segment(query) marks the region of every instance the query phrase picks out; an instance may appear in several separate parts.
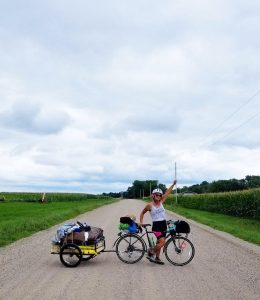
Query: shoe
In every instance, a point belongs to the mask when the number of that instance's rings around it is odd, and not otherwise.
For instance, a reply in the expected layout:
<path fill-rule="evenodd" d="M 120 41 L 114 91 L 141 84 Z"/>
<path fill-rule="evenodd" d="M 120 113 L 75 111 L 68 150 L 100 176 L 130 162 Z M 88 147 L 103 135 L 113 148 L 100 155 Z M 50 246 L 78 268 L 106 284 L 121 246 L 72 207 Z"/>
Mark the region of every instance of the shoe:
<path fill-rule="evenodd" d="M 152 253 L 149 249 L 146 257 L 149 261 L 155 262 L 154 261 L 154 253 Z"/>
<path fill-rule="evenodd" d="M 162 261 L 161 260 L 159 257 L 156 257 L 154 261 L 156 263 L 162 265 L 166 264 Z"/>
<path fill-rule="evenodd" d="M 152 257 L 156 254 L 150 249 L 148 249 L 147 253 L 147 257 Z"/>
<path fill-rule="evenodd" d="M 155 259 L 154 255 L 150 256 L 149 255 L 145 257 L 151 262 L 154 262 L 155 264 Z"/>

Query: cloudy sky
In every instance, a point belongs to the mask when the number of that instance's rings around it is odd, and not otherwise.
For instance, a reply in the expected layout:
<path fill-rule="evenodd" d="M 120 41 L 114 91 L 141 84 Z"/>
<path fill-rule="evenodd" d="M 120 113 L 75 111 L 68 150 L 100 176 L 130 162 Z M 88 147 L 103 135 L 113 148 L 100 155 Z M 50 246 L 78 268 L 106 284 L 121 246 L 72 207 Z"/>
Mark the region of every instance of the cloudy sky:
<path fill-rule="evenodd" d="M 97 193 L 125 191 L 135 180 L 158 180 L 167 185 L 174 179 L 174 163 L 177 162 L 177 176 L 179 186 L 222 179 L 243 178 L 247 175 L 260 175 L 260 2 L 255 0 L 188 0 L 88 1 L 48 0 L 40 1 L 0 0 L 0 191 L 48 191 Z"/>

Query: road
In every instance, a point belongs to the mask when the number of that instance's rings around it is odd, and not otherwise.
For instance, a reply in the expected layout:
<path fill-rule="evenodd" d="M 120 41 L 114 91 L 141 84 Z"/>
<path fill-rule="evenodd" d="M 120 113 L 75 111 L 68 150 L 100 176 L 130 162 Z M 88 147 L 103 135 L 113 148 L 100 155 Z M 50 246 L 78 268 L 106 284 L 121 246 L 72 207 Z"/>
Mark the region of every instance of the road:
<path fill-rule="evenodd" d="M 154 299 L 237 299 L 260 299 L 260 247 L 250 244 L 200 225 L 192 221 L 190 238 L 193 242 L 196 250 L 195 257 L 191 263 L 183 267 L 172 266 L 162 255 L 165 265 L 157 265 L 144 258 L 136 264 L 130 265 L 125 264 L 118 259 L 115 253 L 104 253 L 89 261 L 83 262 L 76 268 L 66 268 L 60 263 L 59 256 L 50 254 L 50 242 L 59 225 L 40 232 L 30 237 L 14 243 L 0 250 L 0 299 L 11 300 L 38 300 L 107 299 L 125 300 Z M 87 222 L 92 225 L 102 227 L 106 238 L 107 249 L 111 249 L 114 241 L 117 237 L 119 218 L 129 213 L 134 213 L 138 216 L 145 203 L 137 200 L 123 200 L 116 203 L 102 207 L 73 219 Z M 145 222 L 150 222 L 150 216 L 146 213 Z M 168 214 L 168 218 L 179 218 L 173 214 Z"/>

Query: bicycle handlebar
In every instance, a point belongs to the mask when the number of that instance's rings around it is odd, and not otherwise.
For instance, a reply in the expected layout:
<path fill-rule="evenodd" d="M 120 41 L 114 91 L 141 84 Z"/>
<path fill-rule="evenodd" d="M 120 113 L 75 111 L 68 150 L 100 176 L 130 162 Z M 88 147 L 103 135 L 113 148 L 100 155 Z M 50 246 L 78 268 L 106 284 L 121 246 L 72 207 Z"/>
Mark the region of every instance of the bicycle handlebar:
<path fill-rule="evenodd" d="M 149 226 L 151 226 L 151 224 L 143 224 L 141 225 L 144 229 L 145 228 Z"/>

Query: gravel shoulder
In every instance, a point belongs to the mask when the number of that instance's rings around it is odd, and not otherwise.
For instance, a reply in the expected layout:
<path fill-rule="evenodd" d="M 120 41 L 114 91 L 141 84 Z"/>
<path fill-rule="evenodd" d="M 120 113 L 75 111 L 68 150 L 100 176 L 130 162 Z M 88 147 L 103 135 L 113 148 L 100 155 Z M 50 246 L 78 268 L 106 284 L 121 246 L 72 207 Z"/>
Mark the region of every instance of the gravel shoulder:
<path fill-rule="evenodd" d="M 165 265 L 161 266 L 149 262 L 145 258 L 133 265 L 126 265 L 118 259 L 115 253 L 104 253 L 87 262 L 83 262 L 76 268 L 66 268 L 59 262 L 59 255 L 50 255 L 50 242 L 59 225 L 35 234 L 28 238 L 16 242 L 0 250 L 0 299 L 12 300 L 21 299 L 50 299 L 54 300 L 79 299 L 166 299 L 259 299 L 260 291 L 260 247 L 251 244 L 190 220 L 191 228 L 191 233 L 189 237 L 194 244 L 196 252 L 193 261 L 184 267 L 177 267 L 170 264 L 162 255 Z M 102 227 L 106 238 L 106 249 L 112 249 L 113 243 L 117 237 L 119 218 L 129 213 L 134 213 L 138 216 L 146 202 L 135 200 L 123 200 L 116 203 L 104 206 L 73 219 L 87 222 L 92 225 Z M 185 219 L 172 213 L 168 212 L 168 218 Z M 146 213 L 145 222 L 150 222 L 150 217 Z"/>

